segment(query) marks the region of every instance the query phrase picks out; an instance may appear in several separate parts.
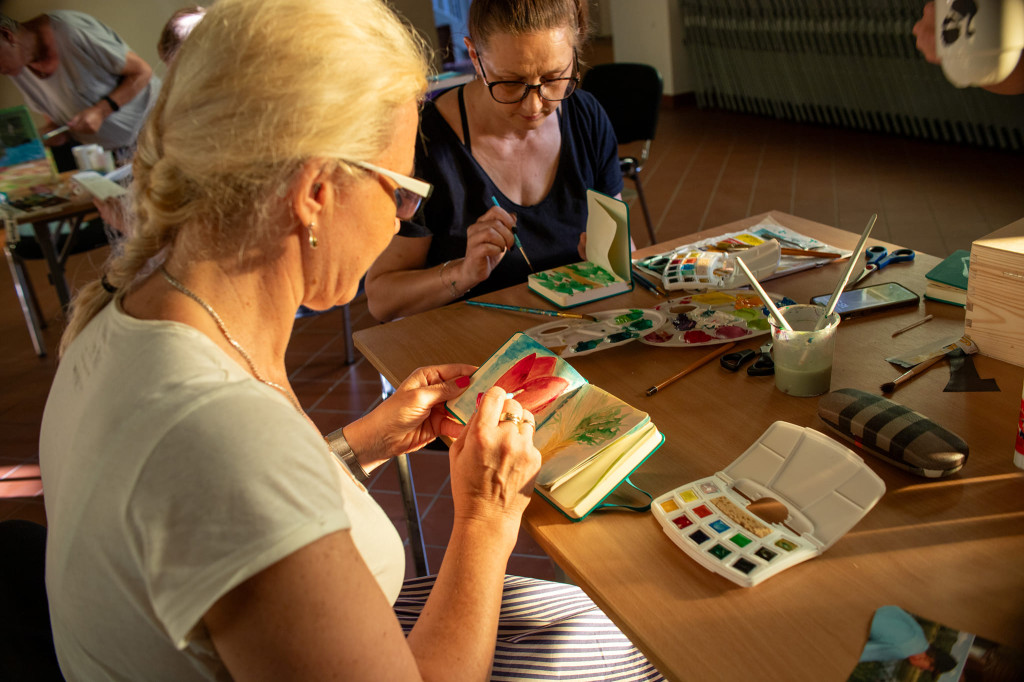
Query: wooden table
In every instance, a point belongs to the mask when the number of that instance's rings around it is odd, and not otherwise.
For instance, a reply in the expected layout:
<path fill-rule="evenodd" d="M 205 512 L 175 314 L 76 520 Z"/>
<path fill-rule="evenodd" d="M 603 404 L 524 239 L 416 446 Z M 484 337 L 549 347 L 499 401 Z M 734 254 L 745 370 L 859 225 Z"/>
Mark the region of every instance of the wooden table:
<path fill-rule="evenodd" d="M 669 540 L 650 513 L 612 512 L 595 514 L 581 523 L 571 523 L 540 498 L 533 499 L 523 522 L 545 551 L 590 595 L 669 679 L 680 680 L 845 680 L 856 664 L 876 607 L 894 603 L 913 613 L 1006 644 L 1024 646 L 1024 472 L 1011 465 L 1024 369 L 982 356 L 974 356 L 979 375 L 998 379 L 1000 392 L 944 393 L 949 372 L 944 362 L 900 387 L 892 397 L 962 436 L 972 448 L 962 472 L 946 480 L 923 480 L 866 454 L 862 456 L 887 484 L 887 494 L 859 524 L 820 557 L 799 565 L 753 588 L 741 588 L 697 565 Z M 658 348 L 636 342 L 571 361 L 587 379 L 647 412 L 667 438 L 665 444 L 631 478 L 655 496 L 726 467 L 776 419 L 826 430 L 816 415 L 817 398 L 793 398 L 774 389 L 773 379 L 728 372 L 713 362 L 650 398 L 643 391 L 700 357 L 708 348 Z M 456 304 L 356 333 L 356 346 L 393 383 L 420 365 L 459 361 L 480 364 L 513 333 L 547 321 L 541 317 Z M 920 305 L 844 320 L 839 328 L 832 388 L 854 387 L 878 394 L 880 385 L 901 373 L 883 358 L 963 331 L 963 309 L 924 300 Z M 766 289 L 802 301 L 834 289 L 844 262 L 766 282 Z M 919 253 L 915 262 L 890 266 L 871 277 L 876 282 L 897 281 L 922 294 L 927 273 L 940 259 Z M 859 235 L 772 211 L 782 225 L 851 250 Z M 634 292 L 579 308 L 583 311 L 654 305 L 661 299 L 639 287 Z M 753 226 L 763 214 L 640 251 L 643 256 L 696 239 Z M 484 296 L 485 300 L 536 307 L 545 305 L 522 285 Z M 892 339 L 891 333 L 929 313 L 936 319 Z M 741 346 L 757 348 L 759 337 Z"/>
<path fill-rule="evenodd" d="M 87 215 L 97 213 L 91 197 L 87 192 L 73 193 L 69 176 L 76 171 L 62 173 L 54 193 L 69 200 L 63 203 L 16 214 L 16 225 L 30 225 L 48 267 L 49 278 L 56 291 L 62 307 L 66 309 L 70 302 L 71 294 L 65 275 L 65 264 L 71 252 L 78 231 Z M 46 353 L 41 331 L 45 321 L 34 293 L 34 289 L 22 264 L 12 249 L 14 245 L 10 239 L 4 239 L 4 249 L 21 308 L 36 352 L 41 356 Z M 56 249 L 61 232 L 66 228 L 68 235 L 61 250 Z M 17 198 L 18 194 L 12 194 L 12 198 Z"/>

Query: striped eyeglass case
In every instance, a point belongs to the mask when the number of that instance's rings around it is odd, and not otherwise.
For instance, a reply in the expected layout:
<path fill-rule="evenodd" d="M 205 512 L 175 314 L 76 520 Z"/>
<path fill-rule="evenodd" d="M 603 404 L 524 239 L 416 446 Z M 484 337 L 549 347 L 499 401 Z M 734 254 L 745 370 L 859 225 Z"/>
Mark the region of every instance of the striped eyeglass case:
<path fill-rule="evenodd" d="M 829 428 L 844 439 L 889 463 L 923 477 L 936 478 L 948 476 L 960 470 L 968 459 L 969 447 L 963 439 L 923 415 L 889 399 L 848 387 L 828 393 L 819 400 L 818 415 Z"/>

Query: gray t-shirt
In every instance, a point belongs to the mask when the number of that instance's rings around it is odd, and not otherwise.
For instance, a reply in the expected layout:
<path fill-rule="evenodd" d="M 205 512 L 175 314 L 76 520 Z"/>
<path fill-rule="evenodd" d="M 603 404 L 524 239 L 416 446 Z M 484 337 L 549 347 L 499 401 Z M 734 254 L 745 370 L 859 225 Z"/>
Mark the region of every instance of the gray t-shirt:
<path fill-rule="evenodd" d="M 60 10 L 48 13 L 59 55 L 59 67 L 48 78 L 39 78 L 26 68 L 12 79 L 25 98 L 29 108 L 44 114 L 55 123 L 63 125 L 84 109 L 97 103 L 117 86 L 130 48 L 113 30 L 89 15 L 77 11 Z M 130 102 L 108 117 L 95 135 L 75 135 L 79 142 L 86 144 L 98 144 L 109 150 L 133 146 L 149 111 L 158 96 L 161 80 L 154 75 L 144 89 Z"/>

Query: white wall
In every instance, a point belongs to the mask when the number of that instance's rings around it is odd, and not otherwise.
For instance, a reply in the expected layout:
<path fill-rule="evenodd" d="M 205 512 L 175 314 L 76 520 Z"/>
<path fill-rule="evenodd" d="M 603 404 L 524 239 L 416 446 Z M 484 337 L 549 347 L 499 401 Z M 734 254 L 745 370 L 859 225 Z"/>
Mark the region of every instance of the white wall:
<path fill-rule="evenodd" d="M 664 91 L 666 95 L 682 94 L 693 90 L 688 60 L 682 40 L 682 18 L 678 0 L 601 0 L 610 5 L 615 62 L 637 62 L 651 64 L 659 70 L 664 82 Z"/>

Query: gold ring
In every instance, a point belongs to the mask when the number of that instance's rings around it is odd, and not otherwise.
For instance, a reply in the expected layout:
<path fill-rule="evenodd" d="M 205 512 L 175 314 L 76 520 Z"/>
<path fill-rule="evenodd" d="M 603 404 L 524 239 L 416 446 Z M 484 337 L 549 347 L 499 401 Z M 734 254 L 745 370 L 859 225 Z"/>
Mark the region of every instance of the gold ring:
<path fill-rule="evenodd" d="M 523 419 L 524 423 L 528 424 L 531 428 L 536 429 L 536 424 L 534 420 L 530 419 Z"/>
<path fill-rule="evenodd" d="M 517 415 L 510 412 L 506 412 L 497 420 L 500 422 L 511 422 L 516 425 L 518 425 L 523 422 L 523 418 Z"/>

